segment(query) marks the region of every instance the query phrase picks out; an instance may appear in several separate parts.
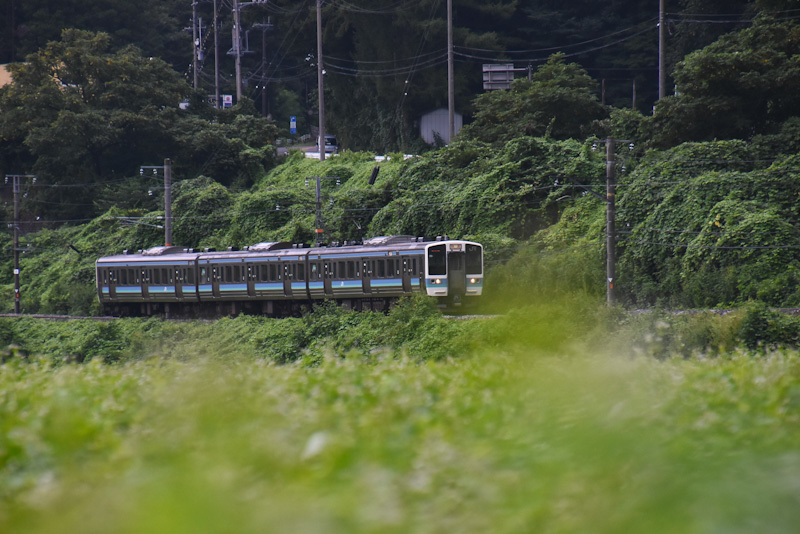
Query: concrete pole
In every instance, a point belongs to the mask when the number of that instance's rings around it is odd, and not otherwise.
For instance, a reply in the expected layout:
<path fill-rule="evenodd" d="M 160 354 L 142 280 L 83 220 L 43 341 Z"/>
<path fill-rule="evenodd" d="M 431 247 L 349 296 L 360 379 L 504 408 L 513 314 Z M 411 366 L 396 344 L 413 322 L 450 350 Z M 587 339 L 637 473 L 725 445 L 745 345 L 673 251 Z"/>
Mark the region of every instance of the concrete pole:
<path fill-rule="evenodd" d="M 171 159 L 167 158 L 164 161 L 164 184 L 165 192 L 164 196 L 165 208 L 165 222 L 164 226 L 165 232 L 165 246 L 172 246 L 172 236 L 171 193 L 171 183 L 172 179 L 171 174 Z"/>
<path fill-rule="evenodd" d="M 322 0 L 317 0 L 317 48 L 318 92 L 319 122 L 318 144 L 319 150 L 319 161 L 325 161 L 325 123 L 324 100 L 323 66 L 322 43 L 322 21 L 321 17 L 322 11 Z"/>
<path fill-rule="evenodd" d="M 606 140 L 607 188 L 606 200 L 607 204 L 607 241 L 606 245 L 607 249 L 607 306 L 614 306 L 616 302 L 615 293 L 616 230 L 615 227 L 615 192 L 616 188 L 615 165 L 615 140 L 610 138 Z"/>
<path fill-rule="evenodd" d="M 220 99 L 219 76 L 219 52 L 218 29 L 218 21 L 217 0 L 213 1 L 214 18 L 213 16 L 214 34 L 215 62 L 215 106 L 218 110 L 221 106 Z"/>
<path fill-rule="evenodd" d="M 195 0 L 192 4 L 192 25 L 193 23 L 192 32 L 193 56 L 193 86 L 194 90 L 198 90 L 198 50 L 199 46 L 198 42 L 197 25 L 197 3 Z"/>
<path fill-rule="evenodd" d="M 665 13 L 665 0 L 659 0 L 659 21 L 658 25 L 659 31 L 659 40 L 658 77 L 658 96 L 659 100 L 665 97 Z"/>
<path fill-rule="evenodd" d="M 20 314 L 20 286 L 19 245 L 19 199 L 20 189 L 19 176 L 13 176 L 13 194 L 14 216 L 14 268 L 14 314 Z"/>
<path fill-rule="evenodd" d="M 241 37 L 240 14 L 239 0 L 234 0 L 233 7 L 234 22 L 233 39 L 233 46 L 235 61 L 236 93 L 237 105 L 241 99 L 242 91 L 241 55 Z"/>
<path fill-rule="evenodd" d="M 447 0 L 447 20 L 448 74 L 448 108 L 449 136 L 448 143 L 452 142 L 455 135 L 455 107 L 454 70 L 453 30 L 452 9 L 452 0 Z"/>

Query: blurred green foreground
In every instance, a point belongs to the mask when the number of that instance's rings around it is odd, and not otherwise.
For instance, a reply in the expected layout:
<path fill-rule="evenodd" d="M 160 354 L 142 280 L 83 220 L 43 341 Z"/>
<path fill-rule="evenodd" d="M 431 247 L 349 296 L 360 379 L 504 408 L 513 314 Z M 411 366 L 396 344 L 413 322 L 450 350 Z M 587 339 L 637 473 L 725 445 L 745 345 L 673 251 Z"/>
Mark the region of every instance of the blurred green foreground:
<path fill-rule="evenodd" d="M 81 365 L 10 355 L 0 367 L 0 533 L 79 533 L 448 532 L 796 532 L 800 519 L 800 361 L 796 351 L 733 352 L 711 358 L 652 358 L 565 344 L 555 352 L 537 347 L 483 350 L 473 355 L 433 362 L 391 352 L 372 351 L 373 358 L 329 353 L 315 363 L 276 364 L 251 356 L 154 358 L 108 364 L 95 359 Z"/>

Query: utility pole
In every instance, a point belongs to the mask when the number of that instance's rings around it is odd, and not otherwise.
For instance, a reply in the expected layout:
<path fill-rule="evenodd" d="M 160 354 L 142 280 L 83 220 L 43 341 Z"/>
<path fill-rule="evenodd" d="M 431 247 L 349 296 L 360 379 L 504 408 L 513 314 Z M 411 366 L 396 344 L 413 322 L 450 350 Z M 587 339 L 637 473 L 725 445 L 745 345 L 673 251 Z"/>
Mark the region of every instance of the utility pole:
<path fill-rule="evenodd" d="M 659 0 L 659 21 L 658 25 L 659 31 L 659 35 L 658 82 L 658 100 L 664 98 L 665 94 L 665 0 Z"/>
<path fill-rule="evenodd" d="M 164 176 L 164 198 L 165 208 L 164 223 L 165 237 L 164 241 L 166 246 L 172 246 L 171 201 L 171 193 L 172 171 L 171 159 L 165 158 L 163 166 L 140 166 L 140 175 L 144 175 L 145 169 L 152 170 L 154 175 L 157 175 L 158 171 L 162 169 Z"/>
<path fill-rule="evenodd" d="M 454 66 L 453 33 L 452 6 L 452 0 L 447 0 L 447 32 L 448 64 L 448 109 L 449 135 L 448 144 L 452 142 L 455 135 L 455 111 Z"/>
<path fill-rule="evenodd" d="M 318 81 L 318 97 L 319 119 L 318 147 L 319 149 L 319 161 L 325 161 L 325 123 L 324 100 L 324 87 L 323 78 L 324 72 L 322 50 L 322 0 L 317 0 L 316 13 L 317 21 L 317 59 Z"/>
<path fill-rule="evenodd" d="M 165 207 L 165 222 L 164 226 L 165 232 L 165 246 L 172 246 L 172 228 L 171 221 L 172 217 L 171 212 L 171 183 L 172 179 L 171 172 L 171 159 L 165 157 L 164 164 L 164 183 L 165 193 L 164 197 Z"/>
<path fill-rule="evenodd" d="M 213 6 L 214 14 L 213 18 L 214 32 L 215 64 L 215 108 L 220 109 L 219 69 L 219 53 L 218 30 L 218 15 L 217 0 L 213 0 Z"/>
<path fill-rule="evenodd" d="M 193 86 L 194 90 L 198 90 L 198 59 L 199 45 L 200 45 L 197 32 L 197 2 L 196 0 L 192 2 L 192 32 L 193 54 Z"/>
<path fill-rule="evenodd" d="M 14 314 L 20 314 L 20 277 L 19 254 L 20 250 L 19 245 L 19 208 L 20 178 L 31 178 L 35 183 L 36 175 L 5 175 L 6 183 L 10 180 L 12 180 L 13 194 L 14 219 L 13 224 L 14 236 L 13 240 L 14 256 L 14 265 L 13 269 L 14 279 Z"/>
<path fill-rule="evenodd" d="M 321 183 L 322 179 L 336 180 L 336 184 L 340 185 L 341 182 L 339 177 L 315 177 L 310 179 L 316 180 L 315 209 L 315 243 L 317 246 L 321 246 L 325 234 L 324 223 L 322 215 Z M 308 185 L 309 177 L 306 180 L 306 185 Z"/>
<path fill-rule="evenodd" d="M 240 16 L 240 11 L 239 0 L 234 0 L 233 5 L 234 24 L 233 31 L 233 54 L 235 58 L 236 97 L 238 105 L 242 95 L 241 55 L 241 39 Z"/>
<path fill-rule="evenodd" d="M 606 140 L 606 202 L 607 206 L 606 213 L 607 217 L 606 240 L 607 258 L 606 265 L 607 287 L 607 306 L 614 306 L 616 302 L 615 291 L 616 236 L 615 217 L 615 213 L 616 209 L 615 204 L 616 180 L 615 169 L 615 140 L 610 138 Z"/>

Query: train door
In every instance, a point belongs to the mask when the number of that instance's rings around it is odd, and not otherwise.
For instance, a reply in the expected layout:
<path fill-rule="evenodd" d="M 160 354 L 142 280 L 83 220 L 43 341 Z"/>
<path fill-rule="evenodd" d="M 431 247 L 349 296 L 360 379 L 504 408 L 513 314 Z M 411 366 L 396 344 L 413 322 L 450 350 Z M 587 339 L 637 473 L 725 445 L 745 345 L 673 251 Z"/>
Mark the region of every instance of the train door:
<path fill-rule="evenodd" d="M 109 269 L 103 268 L 101 269 L 103 280 L 103 286 L 108 287 L 108 298 L 112 299 L 116 299 L 116 287 L 118 279 L 117 272 L 119 272 L 115 269 Z"/>
<path fill-rule="evenodd" d="M 362 288 L 364 294 L 371 294 L 372 292 L 370 279 L 372 275 L 370 268 L 370 262 L 367 260 L 362 260 L 361 263 Z"/>
<path fill-rule="evenodd" d="M 283 279 L 284 293 L 285 297 L 292 297 L 292 289 L 291 285 L 292 281 L 291 272 L 291 264 L 284 262 L 279 267 L 280 272 L 282 272 Z"/>
<path fill-rule="evenodd" d="M 166 270 L 169 274 L 169 278 L 168 283 L 174 287 L 175 295 L 178 300 L 182 300 L 184 296 L 183 293 L 183 288 L 184 274 L 186 270 L 185 268 L 177 268 L 169 266 Z"/>
<path fill-rule="evenodd" d="M 324 294 L 326 298 L 333 296 L 332 285 L 332 281 L 336 276 L 336 263 L 332 261 L 328 260 L 324 260 L 323 269 L 323 276 Z"/>
<path fill-rule="evenodd" d="M 464 252 L 451 252 L 448 255 L 448 292 L 450 296 L 460 297 L 466 294 L 466 279 L 465 256 Z"/>
<path fill-rule="evenodd" d="M 245 265 L 246 270 L 245 274 L 246 278 L 247 290 L 247 295 L 251 298 L 255 297 L 255 283 L 257 279 L 258 268 L 259 266 L 255 264 L 249 263 Z"/>
<path fill-rule="evenodd" d="M 221 272 L 221 266 L 215 265 L 209 265 L 210 273 L 210 277 L 212 288 L 212 294 L 214 298 L 220 298 L 221 294 L 220 290 Z"/>
<path fill-rule="evenodd" d="M 411 260 L 408 258 L 404 258 L 402 261 L 402 265 L 401 272 L 403 293 L 409 293 L 412 291 L 411 282 L 412 274 L 413 276 L 412 269 Z"/>
<path fill-rule="evenodd" d="M 148 269 L 138 269 L 137 274 L 139 278 L 136 282 L 140 284 L 142 298 L 146 300 L 149 298 L 149 292 L 148 287 L 150 280 Z"/>

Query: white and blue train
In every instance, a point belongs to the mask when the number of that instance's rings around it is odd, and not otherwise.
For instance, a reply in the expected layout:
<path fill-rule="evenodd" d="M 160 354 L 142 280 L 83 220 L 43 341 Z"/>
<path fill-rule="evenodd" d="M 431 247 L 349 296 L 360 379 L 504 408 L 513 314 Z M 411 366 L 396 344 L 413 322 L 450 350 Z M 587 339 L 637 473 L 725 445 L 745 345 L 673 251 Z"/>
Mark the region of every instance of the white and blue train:
<path fill-rule="evenodd" d="M 445 307 L 453 307 L 468 303 L 483 293 L 483 245 L 469 241 L 438 238 L 433 240 L 408 236 L 387 236 L 369 239 L 360 244 L 310 248 L 285 242 L 260 243 L 241 250 L 195 250 L 172 246 L 157 247 L 142 251 L 100 258 L 96 263 L 97 291 L 105 314 L 143 316 L 154 315 L 200 317 L 248 313 L 278 316 L 290 315 L 315 302 L 330 300 L 350 309 L 386 310 L 397 298 L 421 292 L 435 298 Z"/>

